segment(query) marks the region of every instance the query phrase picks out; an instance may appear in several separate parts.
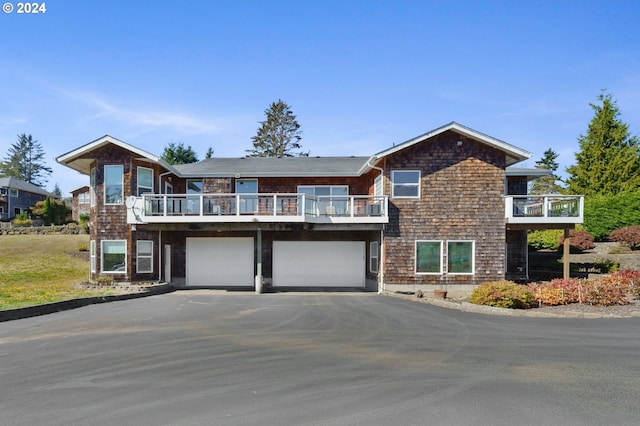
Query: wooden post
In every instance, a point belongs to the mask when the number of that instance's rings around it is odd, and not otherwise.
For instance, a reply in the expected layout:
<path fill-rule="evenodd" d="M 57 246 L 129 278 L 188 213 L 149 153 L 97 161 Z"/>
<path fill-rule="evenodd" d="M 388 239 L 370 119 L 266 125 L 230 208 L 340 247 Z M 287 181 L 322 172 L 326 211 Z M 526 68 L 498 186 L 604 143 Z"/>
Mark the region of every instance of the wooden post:
<path fill-rule="evenodd" d="M 570 228 L 565 228 L 564 231 L 563 257 L 563 278 L 566 280 L 570 278 L 570 236 L 569 238 L 570 232 Z"/>

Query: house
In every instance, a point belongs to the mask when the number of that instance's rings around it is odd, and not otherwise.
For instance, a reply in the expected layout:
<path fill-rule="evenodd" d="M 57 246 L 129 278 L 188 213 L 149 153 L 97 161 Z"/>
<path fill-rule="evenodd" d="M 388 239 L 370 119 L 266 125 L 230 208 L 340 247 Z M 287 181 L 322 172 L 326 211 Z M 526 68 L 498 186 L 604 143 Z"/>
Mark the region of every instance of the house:
<path fill-rule="evenodd" d="M 87 184 L 71 191 L 72 197 L 72 204 L 71 208 L 73 221 L 79 222 L 82 215 L 90 216 L 91 206 L 90 188 Z"/>
<path fill-rule="evenodd" d="M 557 228 L 567 231 L 582 222 L 583 200 L 581 196 L 527 196 L 528 182 L 546 172 L 511 167 L 533 156 L 529 152 L 454 122 L 370 156 L 269 158 L 210 158 L 194 164 L 169 165 L 159 157 L 107 135 L 56 158 L 58 162 L 89 176 L 91 197 L 91 276 L 110 275 L 119 280 L 162 280 L 186 287 L 224 287 L 249 288 L 267 281 L 275 288 L 358 288 L 374 290 L 433 290 L 446 285 L 451 294 L 466 293 L 480 283 L 496 279 L 527 279 L 527 229 Z"/>
<path fill-rule="evenodd" d="M 34 184 L 12 177 L 2 177 L 0 180 L 0 220 L 4 221 L 8 221 L 25 211 L 30 212 L 29 208 L 33 206 L 39 201 L 43 201 L 48 197 L 54 197 L 54 195 Z"/>

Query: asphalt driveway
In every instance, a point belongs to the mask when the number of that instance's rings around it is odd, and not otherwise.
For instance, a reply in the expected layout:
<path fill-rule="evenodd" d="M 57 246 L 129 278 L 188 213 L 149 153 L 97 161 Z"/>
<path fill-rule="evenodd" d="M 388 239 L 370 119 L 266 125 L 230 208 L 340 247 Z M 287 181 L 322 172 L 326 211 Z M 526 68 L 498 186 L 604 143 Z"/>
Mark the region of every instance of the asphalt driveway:
<path fill-rule="evenodd" d="M 268 294 L 181 291 L 146 298 L 95 305 L 49 315 L 0 323 L 0 423 L 14 425 L 479 425 L 640 425 L 640 318 L 616 319 L 583 319 L 503 317 L 456 311 L 396 298 L 367 293 L 290 293 Z"/>

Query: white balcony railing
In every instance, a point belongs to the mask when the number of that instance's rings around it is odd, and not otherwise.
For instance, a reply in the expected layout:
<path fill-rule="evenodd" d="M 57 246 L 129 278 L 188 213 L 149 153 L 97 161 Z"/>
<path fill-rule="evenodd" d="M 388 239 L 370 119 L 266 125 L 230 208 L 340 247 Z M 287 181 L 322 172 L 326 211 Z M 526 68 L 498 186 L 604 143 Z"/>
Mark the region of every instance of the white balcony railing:
<path fill-rule="evenodd" d="M 386 196 L 353 195 L 349 196 L 311 196 L 304 194 L 260 194 L 146 194 L 141 197 L 132 197 L 128 202 L 129 208 L 128 223 L 167 223 L 190 222 L 291 222 L 348 223 L 388 223 L 388 202 Z"/>
<path fill-rule="evenodd" d="M 505 215 L 508 223 L 516 224 L 560 224 L 564 223 L 569 224 L 577 224 L 583 222 L 584 202 L 584 197 L 580 195 L 557 195 L 526 195 L 522 196 L 514 195 L 505 197 Z"/>

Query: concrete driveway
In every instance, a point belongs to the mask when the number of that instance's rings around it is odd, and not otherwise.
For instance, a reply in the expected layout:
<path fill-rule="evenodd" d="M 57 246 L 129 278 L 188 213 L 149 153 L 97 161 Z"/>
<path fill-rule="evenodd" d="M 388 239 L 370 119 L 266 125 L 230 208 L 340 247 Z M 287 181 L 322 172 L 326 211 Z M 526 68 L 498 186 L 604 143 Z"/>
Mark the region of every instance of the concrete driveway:
<path fill-rule="evenodd" d="M 455 311 L 401 299 L 366 293 L 290 293 L 268 294 L 180 291 L 151 297 L 89 306 L 73 310 L 0 324 L 0 423 L 14 425 L 484 425 L 634 425 L 640 424 L 640 319 L 569 319 L 502 317 Z"/>

